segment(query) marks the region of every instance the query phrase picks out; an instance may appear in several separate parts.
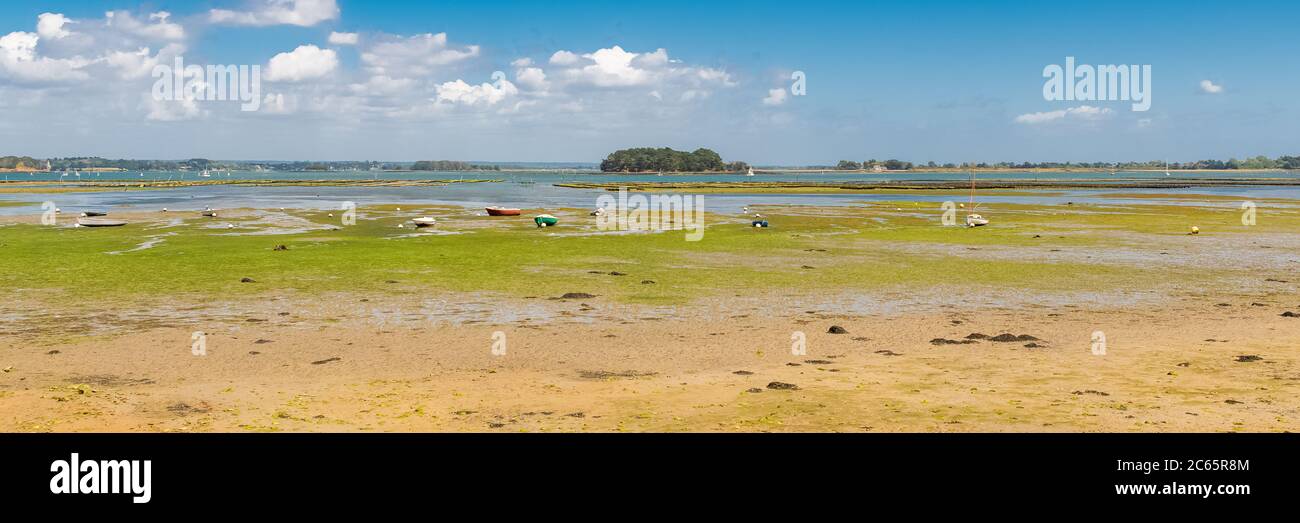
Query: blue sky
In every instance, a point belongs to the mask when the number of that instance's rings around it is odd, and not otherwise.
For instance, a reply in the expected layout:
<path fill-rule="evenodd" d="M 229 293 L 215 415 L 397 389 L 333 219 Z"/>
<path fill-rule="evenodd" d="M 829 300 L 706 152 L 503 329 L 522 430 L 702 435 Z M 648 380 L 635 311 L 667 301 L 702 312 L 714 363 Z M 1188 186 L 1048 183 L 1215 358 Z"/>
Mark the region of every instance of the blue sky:
<path fill-rule="evenodd" d="M 0 4 L 0 34 L 36 34 L 41 13 L 64 15 L 63 28 L 40 36 L 33 49 L 13 47 L 0 56 L 0 108 L 14 117 L 0 127 L 4 154 L 167 158 L 195 156 L 248 159 L 463 159 L 513 161 L 596 161 L 614 148 L 641 145 L 714 148 L 726 158 L 765 164 L 803 164 L 893 157 L 921 162 L 1169 159 L 1173 161 L 1300 153 L 1296 89 L 1300 79 L 1300 42 L 1287 32 L 1300 7 L 1289 2 L 721 2 L 608 2 L 265 0 L 159 1 L 100 0 Z M 205 102 L 180 108 L 145 102 L 154 78 L 127 72 L 113 53 L 140 53 L 164 64 L 177 54 L 192 64 L 260 64 L 269 75 L 273 58 L 286 53 L 274 81 L 265 82 L 261 93 L 281 96 L 275 111 L 242 112 L 229 103 Z M 1083 64 L 1151 64 L 1153 101 L 1149 112 L 1132 112 L 1126 102 L 1044 100 L 1042 69 L 1068 56 Z M 788 90 L 792 70 L 807 74 L 807 95 L 772 99 L 772 89 Z M 136 30 L 159 21 L 176 25 L 183 36 Z M 138 25 L 105 24 L 107 11 L 121 11 Z M 358 43 L 335 45 L 329 38 L 331 33 L 356 33 Z M 559 51 L 573 53 L 573 62 L 556 61 Z"/>

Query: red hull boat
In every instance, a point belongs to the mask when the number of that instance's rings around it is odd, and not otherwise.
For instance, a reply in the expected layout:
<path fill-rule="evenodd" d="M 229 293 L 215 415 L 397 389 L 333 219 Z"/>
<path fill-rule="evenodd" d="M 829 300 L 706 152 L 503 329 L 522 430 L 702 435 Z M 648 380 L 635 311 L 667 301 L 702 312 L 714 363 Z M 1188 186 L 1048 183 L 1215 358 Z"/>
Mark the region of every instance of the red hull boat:
<path fill-rule="evenodd" d="M 490 216 L 517 216 L 521 215 L 521 209 L 511 208 L 487 207 L 485 209 Z"/>

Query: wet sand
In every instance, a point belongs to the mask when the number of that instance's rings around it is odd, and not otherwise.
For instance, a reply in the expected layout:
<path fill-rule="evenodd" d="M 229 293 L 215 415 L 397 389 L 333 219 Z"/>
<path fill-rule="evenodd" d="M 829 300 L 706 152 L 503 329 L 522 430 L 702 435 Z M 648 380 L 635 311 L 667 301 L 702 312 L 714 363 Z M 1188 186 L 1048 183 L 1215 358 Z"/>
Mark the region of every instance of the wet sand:
<path fill-rule="evenodd" d="M 285 301 L 207 325 L 203 356 L 194 355 L 195 326 L 171 327 L 168 322 L 131 322 L 112 334 L 2 343 L 8 367 L 0 380 L 0 431 L 1083 431 L 1289 431 L 1300 428 L 1300 318 L 1281 317 L 1277 311 L 1299 297 L 1284 293 L 1250 302 L 1176 301 L 1149 308 L 1030 307 L 998 310 L 949 307 L 928 313 L 849 315 L 812 311 L 778 317 L 730 310 L 727 318 L 665 317 L 601 303 L 599 299 L 549 300 L 542 307 L 554 317 L 493 323 L 467 316 L 446 322 L 396 304 L 368 301 L 343 316 L 320 315 L 308 305 Z M 1096 354 L 1093 332 L 1105 331 L 1105 354 Z M 806 354 L 793 354 L 798 332 L 806 339 Z M 467 310 L 495 304 L 477 300 Z"/>

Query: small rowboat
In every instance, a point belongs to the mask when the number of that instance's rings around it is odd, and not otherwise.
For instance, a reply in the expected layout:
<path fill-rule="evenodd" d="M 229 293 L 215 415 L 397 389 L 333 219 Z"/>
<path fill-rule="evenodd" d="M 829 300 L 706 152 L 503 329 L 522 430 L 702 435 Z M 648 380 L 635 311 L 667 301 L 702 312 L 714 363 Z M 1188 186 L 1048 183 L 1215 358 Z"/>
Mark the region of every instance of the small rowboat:
<path fill-rule="evenodd" d="M 427 227 L 432 226 L 436 224 L 436 220 L 431 217 L 422 217 L 420 218 L 416 218 L 412 220 L 417 227 Z"/>
<path fill-rule="evenodd" d="M 77 222 L 78 225 L 84 227 L 113 227 L 124 226 L 127 222 L 119 220 L 115 220 L 98 218 L 80 218 Z"/>
<path fill-rule="evenodd" d="M 554 226 L 558 223 L 558 219 L 551 215 L 545 214 L 535 216 L 534 220 L 538 227 L 545 227 Z"/>
<path fill-rule="evenodd" d="M 485 209 L 489 216 L 519 216 L 521 213 L 521 209 L 515 208 L 487 207 Z"/>
<path fill-rule="evenodd" d="M 213 211 L 206 211 L 201 213 L 201 216 L 206 217 L 217 217 L 217 213 Z"/>
<path fill-rule="evenodd" d="M 984 218 L 978 214 L 968 214 L 966 218 L 966 225 L 971 228 L 976 227 L 985 226 L 989 224 L 989 220 Z"/>
<path fill-rule="evenodd" d="M 752 222 L 752 226 L 758 228 L 765 228 L 769 227 L 769 223 L 765 220 L 755 220 Z"/>
<path fill-rule="evenodd" d="M 107 212 L 97 211 L 85 211 L 80 214 L 84 217 L 98 217 L 107 216 Z"/>

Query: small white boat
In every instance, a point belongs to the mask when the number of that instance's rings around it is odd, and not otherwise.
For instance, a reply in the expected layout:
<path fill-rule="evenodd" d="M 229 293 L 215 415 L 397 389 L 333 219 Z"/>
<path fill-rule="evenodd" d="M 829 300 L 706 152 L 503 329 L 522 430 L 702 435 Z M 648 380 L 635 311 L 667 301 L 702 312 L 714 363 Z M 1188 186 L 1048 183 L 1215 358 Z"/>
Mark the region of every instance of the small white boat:
<path fill-rule="evenodd" d="M 79 218 L 77 221 L 77 225 L 84 227 L 111 227 L 124 226 L 127 222 L 119 220 L 115 220 L 102 218 Z"/>
<path fill-rule="evenodd" d="M 749 167 L 747 172 L 745 176 L 750 177 L 756 176 L 752 167 Z"/>
<path fill-rule="evenodd" d="M 436 220 L 431 217 L 422 217 L 420 218 L 416 218 L 412 220 L 417 227 L 427 227 L 432 226 L 436 224 Z"/>

